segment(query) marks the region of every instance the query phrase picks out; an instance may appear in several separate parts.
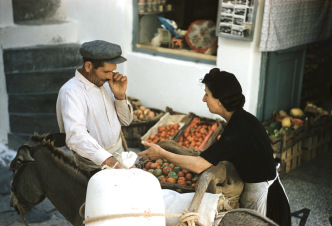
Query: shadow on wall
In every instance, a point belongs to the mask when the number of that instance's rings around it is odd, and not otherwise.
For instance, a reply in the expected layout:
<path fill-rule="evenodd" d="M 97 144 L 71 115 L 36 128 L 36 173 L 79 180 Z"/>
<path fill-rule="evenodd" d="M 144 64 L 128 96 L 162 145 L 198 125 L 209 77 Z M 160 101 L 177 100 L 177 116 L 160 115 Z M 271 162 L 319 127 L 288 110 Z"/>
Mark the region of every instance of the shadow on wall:
<path fill-rule="evenodd" d="M 48 1 L 42 0 L 12 0 L 14 18 L 14 22 L 17 24 L 32 21 L 38 21 L 50 19 L 53 17 L 60 6 L 61 0 L 46 0 Z"/>

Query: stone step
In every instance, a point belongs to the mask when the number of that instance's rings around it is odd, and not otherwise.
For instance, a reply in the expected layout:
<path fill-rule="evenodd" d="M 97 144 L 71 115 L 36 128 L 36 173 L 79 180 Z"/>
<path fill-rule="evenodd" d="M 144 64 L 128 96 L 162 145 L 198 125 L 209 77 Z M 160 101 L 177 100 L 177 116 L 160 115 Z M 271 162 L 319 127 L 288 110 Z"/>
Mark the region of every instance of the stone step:
<path fill-rule="evenodd" d="M 82 59 L 79 53 L 80 44 L 72 44 L 46 45 L 40 45 L 29 47 L 3 49 L 4 66 L 5 74 L 12 72 L 26 72 L 46 70 L 62 68 L 70 68 L 77 67 L 82 65 Z"/>
<path fill-rule="evenodd" d="M 22 73 L 23 72 L 10 73 L 6 73 L 6 77 L 7 93 L 10 94 L 24 93 L 47 92 L 58 92 L 62 85 L 66 82 L 71 78 L 75 76 L 74 75 L 76 68 L 69 68 L 65 69 L 56 69 L 49 71 L 34 71 Z"/>
<path fill-rule="evenodd" d="M 10 131 L 13 133 L 21 133 L 32 134 L 36 132 L 40 134 L 49 133 L 54 133 L 59 132 L 59 130 L 55 113 L 48 113 L 50 114 L 42 113 L 38 113 L 34 114 L 30 113 L 22 114 L 24 113 L 9 113 L 10 127 Z"/>
<path fill-rule="evenodd" d="M 8 109 L 9 113 L 55 113 L 56 111 L 56 102 L 58 94 L 58 92 L 54 92 L 50 93 L 43 93 L 23 94 L 25 95 L 19 94 L 9 94 L 8 97 Z"/>

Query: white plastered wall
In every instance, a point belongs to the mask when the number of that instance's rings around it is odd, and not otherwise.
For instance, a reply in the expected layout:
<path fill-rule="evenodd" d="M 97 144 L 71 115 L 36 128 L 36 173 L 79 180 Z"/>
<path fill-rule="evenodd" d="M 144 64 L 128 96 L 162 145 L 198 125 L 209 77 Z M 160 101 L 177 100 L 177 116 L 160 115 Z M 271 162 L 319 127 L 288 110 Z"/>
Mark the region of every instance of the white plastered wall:
<path fill-rule="evenodd" d="M 204 87 L 200 84 L 200 80 L 212 67 L 217 67 L 235 74 L 241 83 L 246 99 L 245 109 L 256 115 L 259 84 L 261 54 L 258 50 L 261 20 L 263 14 L 264 0 L 259 1 L 253 42 L 248 42 L 220 37 L 218 41 L 219 46 L 218 50 L 217 61 L 215 65 L 185 61 L 139 53 L 132 51 L 133 27 L 133 11 L 132 0 L 62 0 L 61 5 L 55 17 L 68 22 L 61 25 L 49 25 L 38 29 L 38 35 L 36 39 L 36 27 L 19 26 L 14 25 L 11 6 L 11 0 L 0 0 L 0 43 L 1 47 L 0 68 L 0 118 L 0 140 L 6 139 L 9 131 L 8 114 L 8 105 L 2 59 L 2 48 L 39 45 L 41 44 L 80 43 L 97 39 L 101 39 L 122 45 L 123 55 L 129 60 L 118 66 L 118 70 L 128 76 L 129 81 L 127 94 L 140 99 L 145 106 L 165 110 L 166 105 L 174 109 L 173 110 L 186 113 L 191 112 L 203 116 L 212 118 L 217 117 L 209 112 L 205 104 L 201 101 L 204 93 Z"/>
<path fill-rule="evenodd" d="M 10 0 L 2 0 L 0 3 L 0 142 L 6 142 L 7 140 L 7 134 L 9 131 L 9 126 L 8 103 L 8 97 L 6 87 L 6 82 L 4 73 L 3 52 L 3 44 L 4 46 L 3 40 L 4 36 L 3 33 L 5 28 L 6 30 L 6 27 L 13 26 L 13 22 L 12 5 L 12 1 Z"/>

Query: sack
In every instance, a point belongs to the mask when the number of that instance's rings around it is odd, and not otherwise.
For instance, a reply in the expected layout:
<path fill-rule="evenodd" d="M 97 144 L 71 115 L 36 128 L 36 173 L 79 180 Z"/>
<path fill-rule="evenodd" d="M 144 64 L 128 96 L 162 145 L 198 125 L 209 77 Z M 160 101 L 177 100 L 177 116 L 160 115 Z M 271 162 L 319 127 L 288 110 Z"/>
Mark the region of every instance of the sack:
<path fill-rule="evenodd" d="M 165 206 L 165 214 L 182 214 L 184 210 L 188 210 L 189 207 L 195 194 L 194 192 L 188 193 L 179 193 L 175 191 L 167 189 L 162 189 L 163 198 Z M 217 209 L 218 201 L 221 194 L 205 193 L 201 203 L 198 210 L 199 217 L 198 222 L 205 226 L 213 225 L 215 218 L 218 214 Z M 179 222 L 179 217 L 166 217 L 166 226 L 176 226 Z"/>

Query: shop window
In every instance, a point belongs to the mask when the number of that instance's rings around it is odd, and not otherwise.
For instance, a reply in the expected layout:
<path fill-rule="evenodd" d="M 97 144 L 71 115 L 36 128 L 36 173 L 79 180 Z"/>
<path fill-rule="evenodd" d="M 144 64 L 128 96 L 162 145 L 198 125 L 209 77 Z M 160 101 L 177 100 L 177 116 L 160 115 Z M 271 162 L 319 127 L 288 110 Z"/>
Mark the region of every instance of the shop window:
<path fill-rule="evenodd" d="M 133 41 L 134 51 L 143 52 L 156 55 L 198 62 L 209 63 L 216 64 L 217 45 L 218 39 L 216 35 L 216 26 L 218 6 L 218 0 L 133 0 L 134 4 L 134 39 Z"/>

